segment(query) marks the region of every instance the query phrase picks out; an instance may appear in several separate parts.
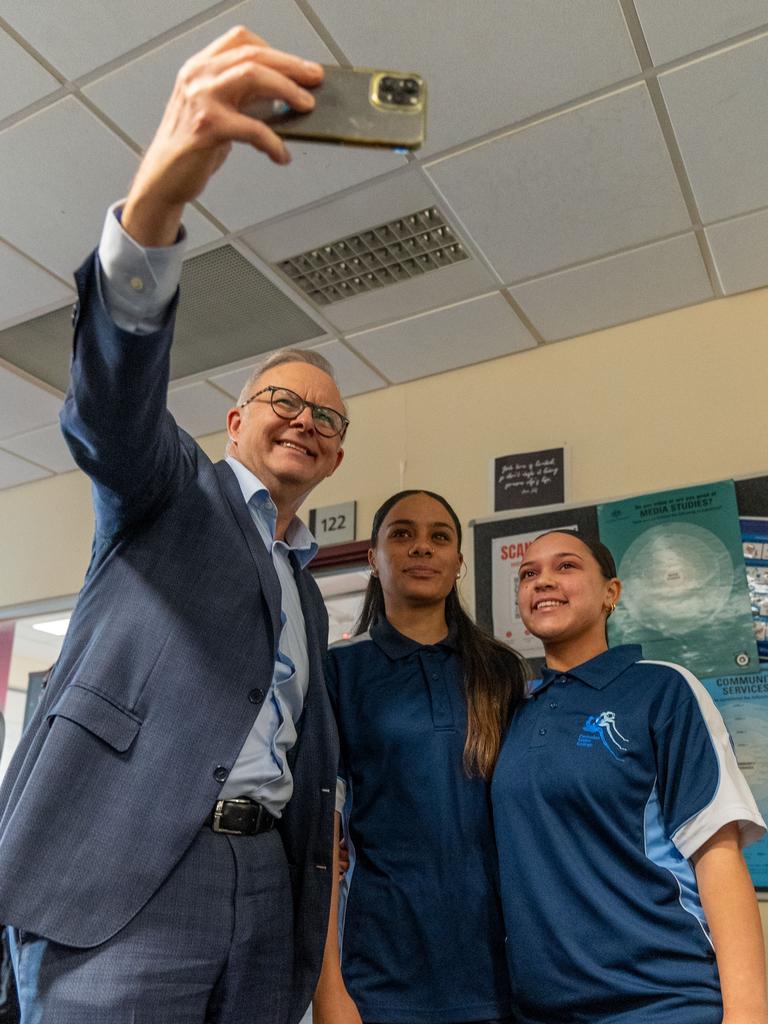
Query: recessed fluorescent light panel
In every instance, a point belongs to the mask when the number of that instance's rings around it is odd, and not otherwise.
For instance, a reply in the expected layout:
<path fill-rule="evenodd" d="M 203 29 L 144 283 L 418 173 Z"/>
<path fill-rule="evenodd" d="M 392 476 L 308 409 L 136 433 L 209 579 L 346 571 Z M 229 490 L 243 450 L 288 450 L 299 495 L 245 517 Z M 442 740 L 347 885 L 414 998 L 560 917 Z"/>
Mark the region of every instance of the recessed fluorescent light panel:
<path fill-rule="evenodd" d="M 39 622 L 32 624 L 32 628 L 41 632 L 56 636 L 65 636 L 71 617 L 67 617 L 62 619 Z"/>
<path fill-rule="evenodd" d="M 430 207 L 353 235 L 348 236 L 288 258 L 278 264 L 279 269 L 316 304 L 326 305 L 422 275 L 470 258 L 462 244 L 436 207 Z"/>

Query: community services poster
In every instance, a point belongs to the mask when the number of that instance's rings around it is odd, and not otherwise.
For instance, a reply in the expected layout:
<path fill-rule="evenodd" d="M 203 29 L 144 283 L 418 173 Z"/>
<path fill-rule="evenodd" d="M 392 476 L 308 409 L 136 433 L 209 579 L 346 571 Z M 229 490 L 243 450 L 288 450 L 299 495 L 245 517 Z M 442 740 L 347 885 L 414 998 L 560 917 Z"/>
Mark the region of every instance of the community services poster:
<path fill-rule="evenodd" d="M 513 535 L 493 539 L 491 547 L 492 565 L 492 607 L 494 635 L 526 658 L 544 658 L 542 643 L 527 631 L 520 617 L 517 605 L 517 593 L 519 581 L 519 570 L 529 546 L 544 531 L 538 530 L 532 532 Z M 574 524 L 555 528 L 577 532 L 578 528 Z"/>
<path fill-rule="evenodd" d="M 768 819 L 768 672 L 763 671 L 741 675 L 711 678 L 701 680 L 720 711 L 730 734 L 739 765 L 750 787 L 764 818 Z M 755 887 L 768 889 L 768 836 L 760 841 L 745 849 L 744 853 Z"/>
<path fill-rule="evenodd" d="M 621 599 L 609 622 L 610 643 L 642 643 L 645 658 L 682 663 L 700 678 L 723 676 L 757 669 L 758 661 L 742 551 L 742 542 L 733 481 L 651 494 L 598 506 L 599 537 L 614 553 L 623 587 Z"/>

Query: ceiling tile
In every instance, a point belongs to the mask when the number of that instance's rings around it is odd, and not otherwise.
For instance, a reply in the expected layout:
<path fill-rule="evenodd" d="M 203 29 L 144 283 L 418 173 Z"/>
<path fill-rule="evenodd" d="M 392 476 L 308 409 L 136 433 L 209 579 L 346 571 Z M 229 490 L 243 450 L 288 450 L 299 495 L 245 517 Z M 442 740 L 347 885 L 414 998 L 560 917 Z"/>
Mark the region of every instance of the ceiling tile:
<path fill-rule="evenodd" d="M 390 321 L 393 317 L 402 318 L 482 294 L 497 286 L 493 276 L 475 259 L 468 259 L 459 263 L 444 267 L 405 281 L 321 307 L 323 314 L 330 323 L 345 332 Z"/>
<path fill-rule="evenodd" d="M 0 64 L 3 76 L 3 87 L 0 93 L 0 120 L 60 87 L 59 82 L 6 33 L 0 30 Z"/>
<path fill-rule="evenodd" d="M 238 230 L 256 224 L 365 181 L 370 178 L 403 166 L 406 159 L 389 152 L 309 143 L 288 142 L 293 161 L 286 167 L 276 166 L 260 155 L 242 148 L 235 150 L 207 187 L 200 202 L 230 230 Z"/>
<path fill-rule="evenodd" d="M 502 278 L 510 282 L 652 240 L 690 226 L 690 221 L 646 87 L 639 85 L 432 165 L 428 170 L 448 202 Z"/>
<path fill-rule="evenodd" d="M 294 159 L 289 167 L 280 167 L 246 147 L 236 147 L 225 164 L 211 180 L 200 202 L 232 231 L 258 223 L 405 164 L 404 158 L 385 151 L 371 151 L 295 142 L 288 144 Z M 140 145 L 147 146 L 158 124 L 178 68 L 189 57 L 233 25 L 244 23 L 276 46 L 325 63 L 334 63 L 333 57 L 295 5 L 262 5 L 251 0 L 145 55 L 86 87 L 84 93 Z"/>
<path fill-rule="evenodd" d="M 59 281 L 5 245 L 0 242 L 0 330 L 4 325 L 24 316 L 33 317 L 43 309 L 52 305 L 67 303 L 74 298 L 74 290 L 66 287 Z"/>
<path fill-rule="evenodd" d="M 218 387 L 230 395 L 233 399 L 237 399 L 250 376 L 253 368 L 252 364 L 237 369 L 218 374 L 210 374 L 209 379 Z"/>
<path fill-rule="evenodd" d="M 0 179 L 5 184 L 0 196 L 0 235 L 61 276 L 67 278 L 98 242 L 107 206 L 126 190 L 136 167 L 136 155 L 75 99 L 68 97 L 0 133 Z M 220 237 L 220 233 L 192 209 L 186 219 L 193 246 Z"/>
<path fill-rule="evenodd" d="M 633 0 L 653 61 L 657 65 L 728 39 L 768 23 L 768 0 L 726 0 L 673 0 Z"/>
<path fill-rule="evenodd" d="M 62 404 L 61 400 L 8 370 L 0 366 L 0 441 L 13 435 L 32 430 L 38 427 L 55 423 Z"/>
<path fill-rule="evenodd" d="M 229 368 L 222 366 L 218 372 L 212 371 L 206 375 L 209 381 L 234 399 L 238 399 L 245 385 L 252 374 L 256 366 L 269 358 L 274 354 L 286 347 L 299 350 L 315 347 L 319 339 L 315 338 L 304 341 L 292 342 L 289 346 L 285 346 L 261 353 L 249 360 L 244 360 L 237 364 L 231 364 Z"/>
<path fill-rule="evenodd" d="M 66 16 L 62 16 L 62 5 L 54 0 L 41 0 L 32 4 L 25 0 L 2 0 L 0 15 L 52 64 L 70 80 L 74 79 L 108 62 L 211 7 L 211 0 L 168 0 L 155 4 L 105 4 L 99 0 L 66 0 Z"/>
<path fill-rule="evenodd" d="M 727 295 L 768 285 L 768 210 L 705 228 L 705 232 L 724 291 Z"/>
<path fill-rule="evenodd" d="M 177 423 L 194 438 L 226 429 L 226 416 L 233 403 L 227 396 L 205 382 L 201 382 L 170 389 L 168 395 L 168 407 Z"/>
<path fill-rule="evenodd" d="M 73 305 L 68 305 L 17 323 L 0 332 L 0 358 L 37 380 L 65 393 L 69 383 L 73 333 L 72 322 Z"/>
<path fill-rule="evenodd" d="M 337 340 L 333 340 L 311 347 L 325 357 L 331 363 L 342 396 L 346 398 L 374 390 L 386 386 L 386 382 L 345 345 Z"/>
<path fill-rule="evenodd" d="M 48 471 L 0 450 L 0 490 L 37 480 L 51 475 Z"/>
<path fill-rule="evenodd" d="M 695 236 L 690 234 L 539 279 L 509 290 L 526 315 L 546 340 L 554 340 L 600 329 L 712 298 L 713 293 Z"/>
<path fill-rule="evenodd" d="M 468 3 L 464 0 L 441 0 L 438 13 L 433 4 L 391 0 L 386 5 L 373 0 L 313 0 L 312 5 L 352 64 L 420 72 L 426 79 L 429 91 L 429 114 L 426 152 L 434 152 L 507 125 L 637 73 L 640 68 L 617 0 L 526 0 L 485 0 L 481 3 Z"/>
<path fill-rule="evenodd" d="M 535 343 L 510 306 L 500 295 L 494 294 L 461 303 L 349 337 L 347 342 L 392 382 L 398 383 L 465 366 L 532 347 Z"/>
<path fill-rule="evenodd" d="M 768 35 L 741 45 L 660 76 L 659 81 L 702 218 L 704 222 L 720 219 L 768 205 L 768 97 L 766 69 L 768 62 Z"/>
<path fill-rule="evenodd" d="M 249 0 L 193 29 L 184 33 L 86 86 L 82 92 L 144 148 L 148 145 L 159 122 L 179 69 L 184 62 L 230 28 L 241 24 L 267 39 L 272 45 L 324 63 L 335 63 L 332 55 L 295 5 L 282 3 L 265 4 Z"/>
<path fill-rule="evenodd" d="M 382 180 L 375 181 L 312 208 L 282 218 L 278 221 L 257 227 L 243 235 L 243 239 L 267 262 L 275 263 L 309 249 L 435 204 L 440 205 L 440 197 L 420 168 L 413 166 Z"/>
<path fill-rule="evenodd" d="M 57 424 L 45 427 L 4 440 L 0 444 L 5 450 L 38 464 L 55 473 L 63 473 L 77 468 L 57 423 Z"/>

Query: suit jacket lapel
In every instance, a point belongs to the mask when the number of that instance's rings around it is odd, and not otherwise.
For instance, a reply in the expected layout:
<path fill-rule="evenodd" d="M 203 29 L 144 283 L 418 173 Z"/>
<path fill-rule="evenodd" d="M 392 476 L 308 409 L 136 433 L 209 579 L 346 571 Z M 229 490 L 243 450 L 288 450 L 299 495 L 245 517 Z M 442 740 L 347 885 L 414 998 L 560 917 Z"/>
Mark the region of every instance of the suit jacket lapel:
<path fill-rule="evenodd" d="M 276 655 L 281 626 L 281 587 L 271 557 L 264 544 L 245 502 L 236 477 L 225 461 L 215 463 L 215 468 L 220 484 L 248 546 L 255 564 L 265 602 L 269 611 L 272 629 L 274 654 Z"/>

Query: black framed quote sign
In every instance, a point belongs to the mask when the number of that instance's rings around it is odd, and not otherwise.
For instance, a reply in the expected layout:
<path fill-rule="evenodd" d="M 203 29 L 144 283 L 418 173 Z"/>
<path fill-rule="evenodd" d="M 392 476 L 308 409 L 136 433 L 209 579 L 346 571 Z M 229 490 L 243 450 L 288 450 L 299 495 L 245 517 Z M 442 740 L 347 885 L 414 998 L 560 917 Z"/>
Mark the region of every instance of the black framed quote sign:
<path fill-rule="evenodd" d="M 565 503 L 565 447 L 513 454 L 493 459 L 493 512 L 521 510 Z"/>

